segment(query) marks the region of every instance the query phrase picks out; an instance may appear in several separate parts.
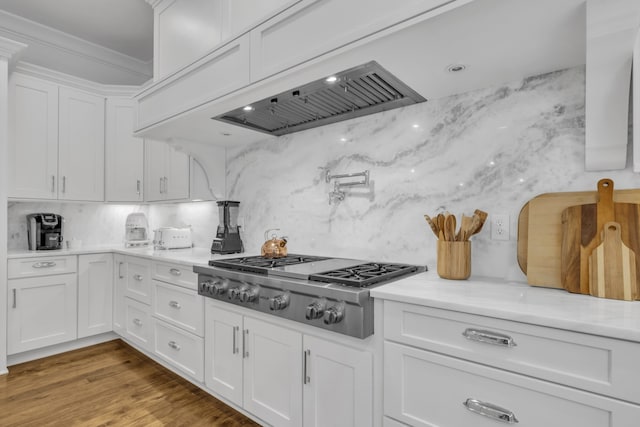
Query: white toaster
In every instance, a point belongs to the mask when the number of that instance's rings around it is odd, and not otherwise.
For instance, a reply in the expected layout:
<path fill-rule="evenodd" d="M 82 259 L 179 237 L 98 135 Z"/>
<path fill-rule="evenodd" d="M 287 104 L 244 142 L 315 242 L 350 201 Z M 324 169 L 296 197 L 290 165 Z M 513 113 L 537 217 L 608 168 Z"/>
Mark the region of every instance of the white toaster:
<path fill-rule="evenodd" d="M 169 249 L 192 248 L 192 231 L 190 227 L 179 228 L 173 227 L 160 227 L 154 231 L 154 238 L 153 243 L 155 249 L 162 249 L 164 250 Z"/>

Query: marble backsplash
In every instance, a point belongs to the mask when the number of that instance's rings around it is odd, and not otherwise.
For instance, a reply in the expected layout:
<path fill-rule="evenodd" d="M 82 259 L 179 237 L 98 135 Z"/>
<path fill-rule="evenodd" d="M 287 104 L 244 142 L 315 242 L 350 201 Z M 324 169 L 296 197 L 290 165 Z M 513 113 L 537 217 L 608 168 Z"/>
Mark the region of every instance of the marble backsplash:
<path fill-rule="evenodd" d="M 259 250 L 265 228 L 278 228 L 288 237 L 290 252 L 423 264 L 436 269 L 436 239 L 422 216 L 446 211 L 459 215 L 481 209 L 491 214 L 508 214 L 510 218 L 510 241 L 491 240 L 489 224 L 472 241 L 472 275 L 525 279 L 517 264 L 516 251 L 518 213 L 526 201 L 542 192 L 592 190 L 601 177 L 613 178 L 618 188 L 638 187 L 640 178 L 630 170 L 591 173 L 584 171 L 585 70 L 581 67 L 533 77 L 496 87 L 487 88 L 293 134 L 273 140 L 227 150 L 227 194 L 231 199 L 241 201 L 241 215 L 246 226 L 243 237 L 246 249 L 251 253 Z M 359 172 L 370 170 L 371 187 L 347 189 L 344 201 L 328 204 L 333 185 L 325 181 L 325 173 L 338 174 Z"/>
<path fill-rule="evenodd" d="M 227 149 L 227 194 L 229 199 L 240 201 L 240 223 L 244 225 L 242 236 L 247 253 L 259 252 L 265 229 L 275 228 L 288 237 L 290 252 L 420 264 L 436 269 L 436 240 L 422 216 L 447 210 L 459 216 L 479 208 L 491 214 L 507 214 L 510 218 L 510 241 L 491 240 L 489 224 L 472 242 L 472 275 L 524 279 L 516 260 L 517 216 L 524 203 L 535 195 L 546 192 L 591 190 L 602 176 L 613 178 L 618 189 L 639 187 L 640 179 L 629 167 L 622 171 L 584 172 L 584 68 L 580 67 L 533 77 L 497 87 L 488 88 L 334 124 L 244 146 Z M 61 213 L 66 219 L 66 237 L 82 239 L 85 244 L 122 244 L 124 236 L 124 221 L 128 213 L 140 210 L 147 213 L 151 227 L 192 225 L 195 246 L 209 247 L 219 221 L 215 202 L 144 206 L 65 203 L 12 202 L 9 207 L 9 249 L 26 249 L 26 213 L 41 211 Z M 329 194 L 334 185 L 325 181 L 327 170 L 332 174 L 360 172 L 370 170 L 371 184 L 368 188 L 345 189 L 346 199 L 329 204 Z"/>

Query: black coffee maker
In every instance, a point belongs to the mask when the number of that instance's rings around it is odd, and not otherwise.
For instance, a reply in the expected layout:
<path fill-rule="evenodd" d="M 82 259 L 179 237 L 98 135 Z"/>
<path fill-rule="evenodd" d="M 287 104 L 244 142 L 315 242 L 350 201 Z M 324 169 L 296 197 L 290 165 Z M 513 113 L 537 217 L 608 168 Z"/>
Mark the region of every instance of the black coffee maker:
<path fill-rule="evenodd" d="M 219 217 L 220 223 L 217 228 L 217 232 L 212 244 L 211 253 L 227 254 L 236 253 L 244 252 L 243 244 L 240 238 L 240 227 L 238 224 L 239 201 L 218 201 L 217 203 L 219 210 Z"/>
<path fill-rule="evenodd" d="M 27 221 L 28 250 L 53 250 L 62 248 L 64 221 L 61 215 L 49 213 L 35 213 L 26 215 Z"/>

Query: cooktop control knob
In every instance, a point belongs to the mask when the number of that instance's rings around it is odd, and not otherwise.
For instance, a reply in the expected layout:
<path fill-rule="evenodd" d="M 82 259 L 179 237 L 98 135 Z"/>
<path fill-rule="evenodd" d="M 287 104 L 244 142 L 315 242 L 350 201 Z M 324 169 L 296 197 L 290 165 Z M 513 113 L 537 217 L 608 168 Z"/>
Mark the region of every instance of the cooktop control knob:
<path fill-rule="evenodd" d="M 244 303 L 251 302 L 255 300 L 258 295 L 258 289 L 256 288 L 246 288 L 248 289 L 244 289 L 239 292 L 239 300 Z"/>
<path fill-rule="evenodd" d="M 305 312 L 305 318 L 308 320 L 318 319 L 323 317 L 324 311 L 326 304 L 322 301 L 315 301 L 307 306 Z"/>
<path fill-rule="evenodd" d="M 200 288 L 200 293 L 210 293 L 210 287 L 212 286 L 213 282 L 212 280 L 205 280 L 207 281 L 200 282 L 199 286 Z"/>
<path fill-rule="evenodd" d="M 269 298 L 269 308 L 273 311 L 282 310 L 288 307 L 290 298 L 288 293 L 284 293 L 286 294 L 279 295 L 271 298 Z"/>
<path fill-rule="evenodd" d="M 329 308 L 325 310 L 323 317 L 324 322 L 326 325 L 339 323 L 343 319 L 344 315 L 344 305 L 337 305 Z"/>
<path fill-rule="evenodd" d="M 229 285 L 229 281 L 226 279 L 221 279 L 210 284 L 210 288 L 209 293 L 213 295 L 223 295 L 227 290 Z"/>
<path fill-rule="evenodd" d="M 231 300 L 239 299 L 240 293 L 241 292 L 239 288 L 233 288 L 228 291 L 228 298 Z"/>

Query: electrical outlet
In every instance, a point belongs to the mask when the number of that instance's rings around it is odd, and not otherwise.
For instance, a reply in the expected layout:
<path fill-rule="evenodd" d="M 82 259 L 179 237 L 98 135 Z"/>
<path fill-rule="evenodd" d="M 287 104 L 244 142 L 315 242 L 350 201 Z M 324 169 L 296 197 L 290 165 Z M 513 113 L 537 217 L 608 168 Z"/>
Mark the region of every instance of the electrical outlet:
<path fill-rule="evenodd" d="M 491 224 L 491 240 L 510 240 L 510 224 L 509 215 L 505 214 L 494 214 L 489 216 Z"/>

